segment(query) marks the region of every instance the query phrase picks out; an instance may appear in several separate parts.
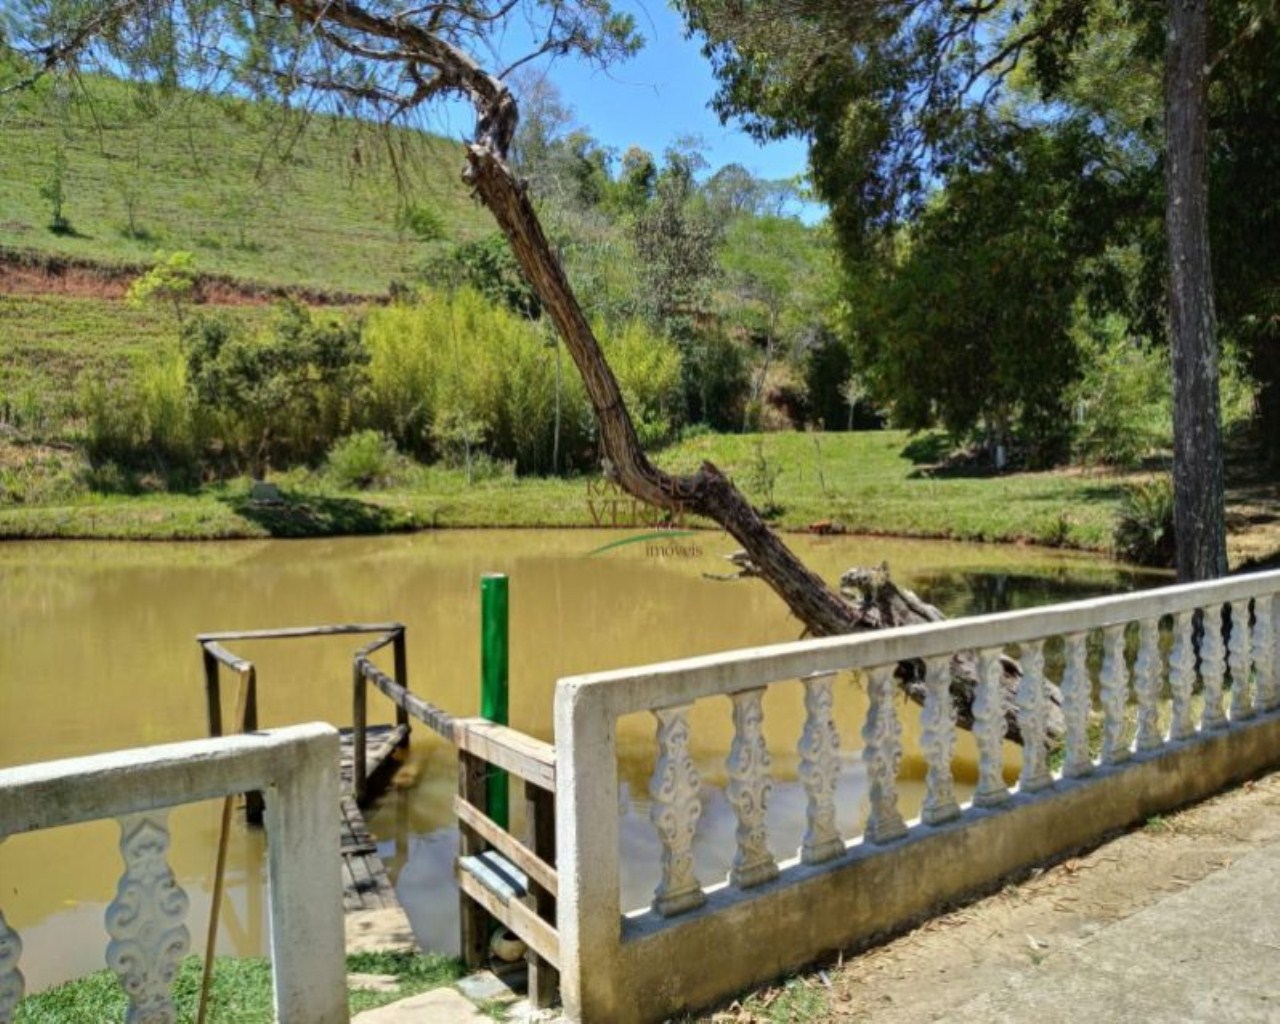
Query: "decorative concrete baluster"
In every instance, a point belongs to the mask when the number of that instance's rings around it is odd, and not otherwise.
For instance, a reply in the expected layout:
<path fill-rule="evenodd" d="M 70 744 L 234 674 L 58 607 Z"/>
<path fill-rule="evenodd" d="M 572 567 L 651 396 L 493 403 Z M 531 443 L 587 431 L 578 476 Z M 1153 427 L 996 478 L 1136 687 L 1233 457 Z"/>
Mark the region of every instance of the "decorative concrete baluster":
<path fill-rule="evenodd" d="M 1019 787 L 1021 792 L 1036 792 L 1052 785 L 1053 780 L 1048 767 L 1048 753 L 1045 738 L 1048 716 L 1047 697 L 1045 691 L 1043 641 L 1033 641 L 1022 645 L 1021 663 L 1022 673 L 1017 692 L 1017 717 L 1020 731 L 1023 738 L 1022 759 Z"/>
<path fill-rule="evenodd" d="M 690 705 L 678 705 L 654 711 L 659 756 L 650 784 L 651 808 L 650 817 L 658 832 L 663 848 L 661 881 L 656 889 L 653 909 L 662 916 L 667 917 L 701 906 L 707 899 L 693 871 L 692 845 L 702 808 L 699 795 L 700 780 L 690 752 L 690 734 L 687 715 Z"/>
<path fill-rule="evenodd" d="M 1093 765 L 1089 750 L 1088 723 L 1092 700 L 1091 685 L 1087 667 L 1085 633 L 1072 633 L 1065 637 L 1065 663 L 1061 689 L 1066 732 L 1063 771 L 1064 777 L 1080 777 L 1092 771 Z"/>
<path fill-rule="evenodd" d="M 170 841 L 165 810 L 125 816 L 119 819 L 121 830 L 120 848 L 125 867 L 115 897 L 105 913 L 105 927 L 111 939 L 106 952 L 107 966 L 118 975 L 129 1004 L 125 1024 L 170 1024 L 178 1019 L 170 991 L 180 963 L 191 943 L 185 921 L 189 904 L 187 895 L 178 885 L 167 859 Z"/>
<path fill-rule="evenodd" d="M 864 833 L 866 840 L 875 844 L 887 843 L 906 835 L 907 829 L 898 807 L 897 779 L 902 753 L 902 729 L 894 704 L 894 665 L 872 668 L 868 674 L 868 689 L 869 707 L 862 731 L 863 755 L 870 786 L 870 810 Z"/>
<path fill-rule="evenodd" d="M 1103 630 L 1104 659 L 1100 675 L 1100 699 L 1103 715 L 1103 730 L 1101 758 L 1103 764 L 1120 764 L 1130 757 L 1127 741 L 1128 668 L 1125 657 L 1125 626 L 1111 626 Z"/>
<path fill-rule="evenodd" d="M 23 998 L 25 990 L 25 980 L 18 966 L 22 951 L 22 943 L 18 934 L 8 926 L 2 911 L 0 911 L 0 1024 L 10 1024 L 16 1012 L 18 1004 Z"/>
<path fill-rule="evenodd" d="M 1257 683 L 1257 706 L 1260 711 L 1271 711 L 1280 705 L 1280 680 L 1277 679 L 1273 617 L 1273 597 L 1266 596 L 1254 598 L 1254 625 L 1252 641 L 1252 651 Z"/>
<path fill-rule="evenodd" d="M 766 689 L 760 688 L 732 694 L 734 738 L 726 764 L 729 781 L 726 794 L 737 816 L 737 847 L 729 880 L 740 888 L 748 888 L 766 882 L 778 876 L 778 866 L 768 846 L 766 811 L 772 784 L 769 774 L 770 759 L 763 733 L 763 714 L 762 699 Z"/>
<path fill-rule="evenodd" d="M 1160 671 L 1159 630 L 1157 619 L 1145 619 L 1140 622 L 1138 651 L 1134 665 L 1134 687 L 1138 705 L 1136 747 L 1139 752 L 1148 752 L 1159 748 L 1162 744 L 1162 737 L 1159 726 L 1159 709 L 1158 704 L 1161 675 Z"/>
<path fill-rule="evenodd" d="M 806 829 L 800 852 L 802 863 L 817 864 L 841 855 L 846 849 L 836 825 L 835 791 L 840 768 L 839 753 L 839 740 L 833 717 L 833 692 L 834 674 L 819 674 L 803 679 L 804 690 L 805 724 L 798 746 L 800 760 L 799 774 L 807 796 Z"/>
<path fill-rule="evenodd" d="M 1203 635 L 1201 647 L 1200 670 L 1204 705 L 1201 723 L 1202 731 L 1224 727 L 1227 721 L 1223 706 L 1223 690 L 1226 662 L 1222 633 L 1222 605 L 1213 605 L 1203 609 L 1202 620 Z"/>
<path fill-rule="evenodd" d="M 1194 628 L 1194 612 L 1178 612 L 1174 618 L 1174 643 L 1169 657 L 1170 683 L 1172 702 L 1171 740 L 1181 740 L 1193 736 L 1196 730 L 1192 705 L 1192 695 L 1195 679 Z"/>
<path fill-rule="evenodd" d="M 1246 719 L 1254 715 L 1254 688 L 1251 676 L 1251 646 L 1249 600 L 1245 599 L 1230 602 L 1231 633 L 1228 642 L 1228 660 L 1232 681 L 1230 701 L 1230 716 L 1232 721 Z"/>
<path fill-rule="evenodd" d="M 1003 743 L 1006 730 L 1006 718 L 1003 704 L 1002 685 L 1003 668 L 1001 658 L 1002 652 L 998 647 L 979 651 L 978 668 L 979 677 L 973 706 L 974 718 L 973 731 L 977 741 L 979 756 L 979 778 L 973 801 L 976 806 L 994 806 L 1007 801 L 1010 795 L 1003 778 Z"/>
<path fill-rule="evenodd" d="M 939 825 L 957 818 L 961 812 L 955 797 L 952 761 L 956 733 L 954 704 L 950 692 L 950 656 L 927 658 L 925 676 L 926 696 L 921 718 L 921 749 L 927 765 L 926 793 L 922 809 L 922 820 L 929 825 Z"/>

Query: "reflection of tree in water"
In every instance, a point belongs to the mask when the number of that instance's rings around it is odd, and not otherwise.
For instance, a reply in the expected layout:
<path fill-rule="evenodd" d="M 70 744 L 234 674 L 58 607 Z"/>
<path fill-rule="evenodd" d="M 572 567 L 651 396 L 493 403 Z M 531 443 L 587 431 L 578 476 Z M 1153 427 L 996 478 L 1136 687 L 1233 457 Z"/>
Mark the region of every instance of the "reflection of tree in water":
<path fill-rule="evenodd" d="M 914 588 L 921 597 L 936 606 L 949 617 L 987 614 L 1080 600 L 1110 594 L 1147 589 L 1168 582 L 1162 575 L 1114 568 L 1101 568 L 1092 572 L 1076 566 L 1039 573 L 990 572 L 944 572 L 933 574 L 913 574 Z"/>

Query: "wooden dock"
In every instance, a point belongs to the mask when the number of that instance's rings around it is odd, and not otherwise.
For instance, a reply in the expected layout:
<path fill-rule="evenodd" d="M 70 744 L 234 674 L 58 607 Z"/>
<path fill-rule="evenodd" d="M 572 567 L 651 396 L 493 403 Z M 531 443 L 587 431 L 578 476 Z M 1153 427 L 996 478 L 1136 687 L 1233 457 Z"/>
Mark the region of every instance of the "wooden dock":
<path fill-rule="evenodd" d="M 408 673 L 404 629 L 401 623 L 379 623 L 206 633 L 196 636 L 202 652 L 209 736 L 223 735 L 221 670 L 228 669 L 238 680 L 235 717 L 230 727 L 237 732 L 250 732 L 258 728 L 257 670 L 253 662 L 232 652 L 224 644 L 352 635 L 376 635 L 355 653 L 355 728 L 340 730 L 340 827 L 341 871 L 348 951 L 416 948 L 410 925 L 362 815 L 361 804 L 369 804 L 384 789 L 403 760 L 410 736 L 409 712 L 402 704 L 396 707 L 396 725 L 367 726 L 365 702 L 367 675 L 380 675 L 368 659 L 377 651 L 390 647 L 394 656 L 395 674 L 393 684 L 402 690 Z M 263 806 L 261 793 L 246 794 L 245 813 L 250 823 L 262 823 Z M 363 757 L 356 758 L 355 736 L 363 732 Z"/>
<path fill-rule="evenodd" d="M 401 623 L 339 625 L 199 634 L 197 638 L 203 656 L 209 735 L 224 734 L 220 671 L 227 668 L 238 678 L 235 732 L 258 729 L 256 666 L 227 649 L 223 643 L 378 634 L 355 652 L 352 665 L 353 729 L 341 730 L 340 797 L 342 879 L 346 951 L 418 949 L 408 917 L 398 898 L 360 809 L 381 794 L 403 761 L 412 719 L 428 727 L 458 750 L 459 791 L 454 800 L 460 834 L 455 872 L 462 895 L 460 941 L 465 962 L 475 968 L 489 961 L 489 937 L 495 921 L 514 932 L 527 944 L 528 992 L 533 1009 L 549 1007 L 559 980 L 560 944 L 555 918 L 559 887 L 555 853 L 556 750 L 548 744 L 481 718 L 458 718 L 408 690 L 405 630 Z M 526 811 L 526 839 L 520 840 L 488 815 L 488 777 L 495 771 L 505 772 L 522 784 Z M 368 726 L 368 688 L 373 687 L 395 706 L 396 725 Z M 377 667 L 370 658 L 389 647 L 395 661 L 392 675 Z M 261 821 L 261 794 L 247 794 L 246 809 L 249 819 Z"/>
<path fill-rule="evenodd" d="M 354 764 L 353 732 L 345 729 L 341 731 L 341 848 L 344 909 L 348 914 L 371 910 L 402 910 L 385 866 L 378 855 L 376 843 L 368 830 L 353 792 Z M 366 737 L 369 794 L 371 798 L 384 788 L 401 763 L 408 736 L 408 726 L 368 726 Z"/>

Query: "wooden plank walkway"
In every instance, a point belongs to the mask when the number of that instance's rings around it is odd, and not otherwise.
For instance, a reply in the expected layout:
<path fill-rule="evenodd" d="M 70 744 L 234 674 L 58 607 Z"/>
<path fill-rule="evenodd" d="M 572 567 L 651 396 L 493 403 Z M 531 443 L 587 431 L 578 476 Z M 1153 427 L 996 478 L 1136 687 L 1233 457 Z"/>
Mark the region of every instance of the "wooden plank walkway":
<path fill-rule="evenodd" d="M 377 845 L 369 831 L 353 794 L 354 757 L 353 733 L 344 729 L 341 733 L 341 848 L 344 909 L 348 915 L 371 910 L 387 910 L 403 912 L 386 869 L 377 851 Z M 408 735 L 407 726 L 369 726 L 366 731 L 368 790 L 372 797 L 381 791 L 399 766 L 401 760 L 397 755 Z"/>

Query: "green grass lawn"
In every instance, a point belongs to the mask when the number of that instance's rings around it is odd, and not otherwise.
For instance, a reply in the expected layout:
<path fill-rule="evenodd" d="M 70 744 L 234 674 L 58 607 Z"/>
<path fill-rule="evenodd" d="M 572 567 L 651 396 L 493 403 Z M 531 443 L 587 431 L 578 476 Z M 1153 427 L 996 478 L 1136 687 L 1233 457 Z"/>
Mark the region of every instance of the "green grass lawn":
<path fill-rule="evenodd" d="M 855 532 L 994 541 L 1027 541 L 1106 550 L 1124 478 L 1063 472 L 964 477 L 932 475 L 910 457 L 933 446 L 900 430 L 846 434 L 704 435 L 659 452 L 656 460 L 667 469 L 690 470 L 706 458 L 730 475 L 758 507 L 773 506 L 775 524 L 784 529 L 804 529 L 822 520 Z M 248 501 L 248 481 L 235 481 L 190 494 L 150 494 L 135 497 L 82 493 L 66 499 L 0 506 L 0 537 L 203 538 L 330 535 L 439 527 L 583 527 L 614 524 L 609 500 L 588 495 L 588 478 L 556 479 L 501 476 L 469 484 L 461 470 L 414 467 L 390 490 L 344 493 L 329 487 L 321 474 L 297 471 L 275 477 L 287 500 L 280 506 L 259 506 Z M 625 500 L 618 525 L 631 525 Z"/>
<path fill-rule="evenodd" d="M 14 1024 L 85 1024 L 124 1019 L 127 1002 L 116 975 L 103 970 L 27 998 L 19 1005 Z M 362 989 L 349 989 L 349 1003 L 352 1014 L 450 983 L 464 974 L 460 961 L 440 956 L 397 953 L 368 953 L 347 956 L 347 972 L 391 976 L 397 981 L 394 991 L 378 992 Z M 210 993 L 209 1024 L 269 1024 L 273 1020 L 271 968 L 264 958 L 217 958 Z M 192 956 L 182 963 L 173 990 L 179 1024 L 189 1024 L 196 1019 L 202 968 L 201 959 Z"/>
<path fill-rule="evenodd" d="M 147 98 L 119 82 L 90 76 L 88 99 L 73 91 L 69 100 L 58 98 L 48 78 L 37 91 L 0 99 L 0 245 L 115 264 L 149 263 L 157 250 L 194 252 L 198 269 L 256 282 L 362 294 L 385 294 L 391 279 L 403 276 L 422 255 L 422 245 L 397 227 L 397 214 L 407 200 L 427 203 L 441 215 L 448 240 L 463 241 L 495 230 L 488 215 L 470 198 L 459 177 L 464 158 L 459 144 L 412 130 L 387 130 L 321 115 L 287 122 L 252 104 L 185 93 Z M 52 203 L 40 193 L 52 177 L 58 152 L 65 157 L 63 214 L 71 229 L 60 234 L 50 230 Z"/>

